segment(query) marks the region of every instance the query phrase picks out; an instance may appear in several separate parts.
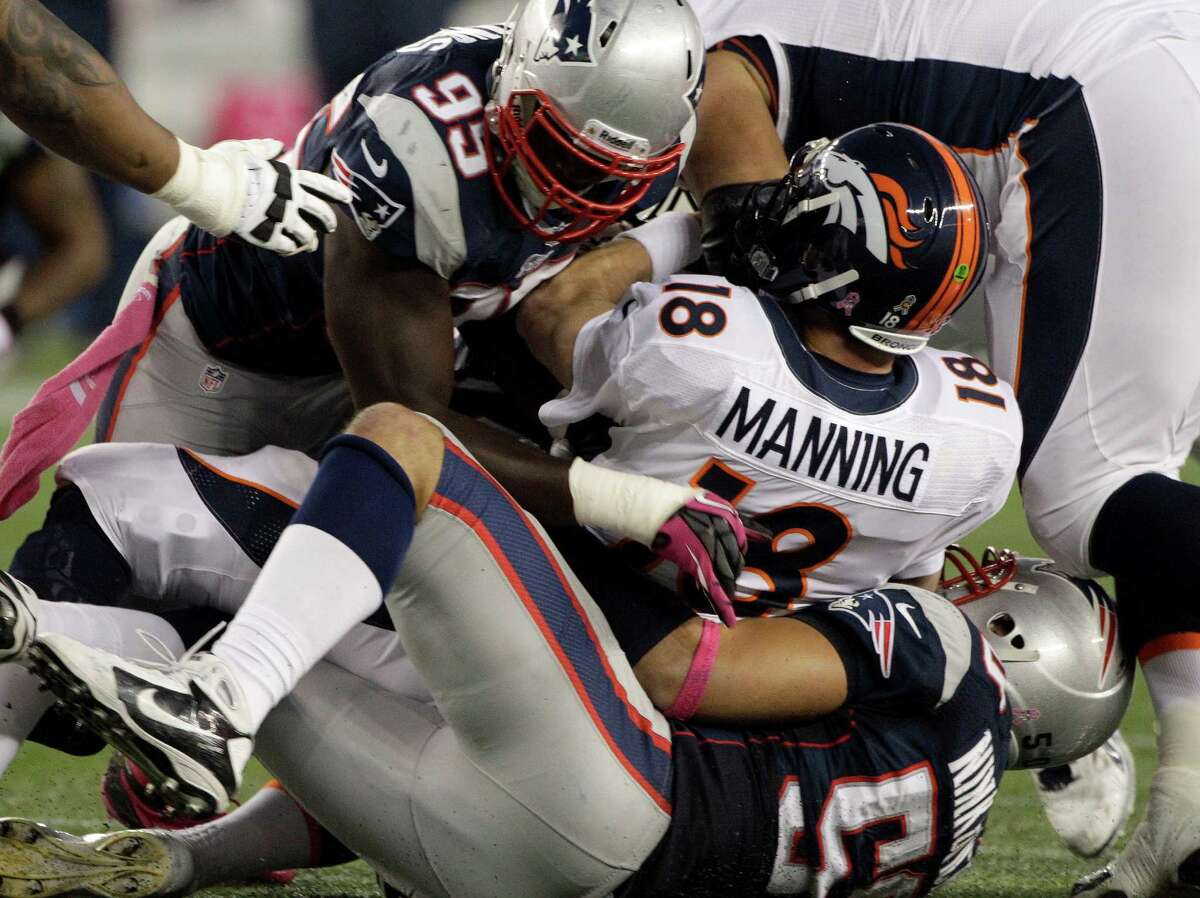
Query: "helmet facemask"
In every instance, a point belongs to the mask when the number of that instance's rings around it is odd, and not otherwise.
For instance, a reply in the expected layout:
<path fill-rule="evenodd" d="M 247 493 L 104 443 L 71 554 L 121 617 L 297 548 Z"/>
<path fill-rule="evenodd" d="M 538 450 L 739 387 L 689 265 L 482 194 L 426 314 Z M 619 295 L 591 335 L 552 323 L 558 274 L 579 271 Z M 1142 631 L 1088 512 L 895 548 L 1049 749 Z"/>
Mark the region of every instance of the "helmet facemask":
<path fill-rule="evenodd" d="M 653 180 L 674 170 L 685 148 L 680 142 L 657 156 L 637 155 L 649 152 L 643 140 L 628 138 L 632 153 L 618 153 L 569 123 L 542 89 L 513 90 L 506 100 L 489 103 L 485 135 L 492 179 L 503 202 L 520 225 L 542 239 L 563 242 L 576 241 L 595 234 L 629 213 L 650 189 Z M 602 125 L 589 120 L 586 130 L 604 130 Z M 609 139 L 623 139 L 610 133 Z"/>

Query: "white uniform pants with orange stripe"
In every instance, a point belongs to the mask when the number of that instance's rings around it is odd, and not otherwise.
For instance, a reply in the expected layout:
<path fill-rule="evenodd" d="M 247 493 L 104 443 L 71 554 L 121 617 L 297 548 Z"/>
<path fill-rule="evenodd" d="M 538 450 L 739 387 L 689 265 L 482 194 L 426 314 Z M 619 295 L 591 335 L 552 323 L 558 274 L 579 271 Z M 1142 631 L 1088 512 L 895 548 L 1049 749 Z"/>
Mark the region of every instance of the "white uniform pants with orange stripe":
<path fill-rule="evenodd" d="M 668 828 L 671 773 L 670 735 L 665 719 L 652 708 L 599 611 L 538 526 L 457 446 L 448 442 L 442 475 L 388 603 L 401 640 L 434 695 L 437 711 L 386 692 L 324 662 L 272 714 L 259 734 L 258 755 L 316 819 L 396 885 L 441 898 L 570 898 L 607 895 L 644 862 Z"/>
<path fill-rule="evenodd" d="M 1074 575 L 1098 576 L 1089 556 L 1091 529 L 1107 498 L 1131 478 L 1151 472 L 1176 477 L 1200 428 L 1200 169 L 1195 157 L 1200 141 L 1200 41 L 1161 41 L 1128 57 L 1041 120 L 1028 122 L 1001 153 L 967 156 L 987 195 L 1000 200 L 992 210 L 996 259 L 985 287 L 992 362 L 998 374 L 1014 384 L 1026 423 L 1022 462 L 1024 504 L 1032 531 L 1043 548 Z"/>
<path fill-rule="evenodd" d="M 346 382 L 340 374 L 308 377 L 275 376 L 251 371 L 212 356 L 202 344 L 176 295 L 158 297 L 165 309 L 160 322 L 143 343 L 123 360 L 97 416 L 97 441 L 167 443 L 219 455 L 244 455 L 270 444 L 313 454 L 345 425 L 353 410 Z M 157 285 L 157 261 L 178 242 L 189 223 L 178 217 L 167 223 L 150 241 L 131 273 L 121 300 L 122 308 L 146 282 Z"/>

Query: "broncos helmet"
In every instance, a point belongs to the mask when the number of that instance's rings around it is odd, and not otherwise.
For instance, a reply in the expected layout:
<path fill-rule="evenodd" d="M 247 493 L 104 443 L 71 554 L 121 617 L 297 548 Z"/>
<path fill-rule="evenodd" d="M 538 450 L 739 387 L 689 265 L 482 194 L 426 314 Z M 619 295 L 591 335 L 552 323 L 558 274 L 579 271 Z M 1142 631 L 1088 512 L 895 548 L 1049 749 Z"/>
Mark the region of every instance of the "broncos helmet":
<path fill-rule="evenodd" d="M 1047 559 L 1019 557 L 1010 552 L 989 549 L 980 564 L 968 551 L 954 545 L 947 550 L 948 563 L 957 570 L 957 576 L 944 578 L 938 591 L 964 612 L 979 630 L 1008 675 L 1006 691 L 1013 713 L 1010 768 L 1037 768 L 1064 764 L 1086 755 L 1104 743 L 1117 728 L 1130 701 L 1134 678 L 1131 660 L 1125 656 L 1118 637 L 1115 604 L 1097 582 L 1068 576 Z"/>
<path fill-rule="evenodd" d="M 789 173 L 778 181 L 764 182 L 748 192 L 733 227 L 733 249 L 726 275 L 732 280 L 791 303 L 817 302 L 847 324 L 854 337 L 894 355 L 918 352 L 971 294 L 983 275 L 989 246 L 985 207 L 973 176 L 953 149 L 920 129 L 895 123 L 877 123 L 853 130 L 836 139 L 812 141 L 794 155 Z"/>
<path fill-rule="evenodd" d="M 653 180 L 676 169 L 695 130 L 695 112 L 703 84 L 705 46 L 698 21 L 685 0 L 527 0 L 514 14 L 493 72 L 485 133 L 493 181 L 505 205 L 521 225 L 541 238 L 565 242 L 589 237 L 630 212 L 649 190 Z"/>

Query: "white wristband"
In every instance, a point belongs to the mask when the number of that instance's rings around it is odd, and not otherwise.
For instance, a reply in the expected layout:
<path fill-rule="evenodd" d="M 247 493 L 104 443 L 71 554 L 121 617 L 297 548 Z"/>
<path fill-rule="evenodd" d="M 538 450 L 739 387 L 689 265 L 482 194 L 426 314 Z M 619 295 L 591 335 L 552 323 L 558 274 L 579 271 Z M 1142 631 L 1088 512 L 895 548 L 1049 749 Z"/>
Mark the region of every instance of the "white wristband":
<path fill-rule="evenodd" d="M 220 237 L 230 233 L 238 223 L 244 199 L 241 176 L 226 157 L 211 150 L 203 150 L 179 140 L 180 161 L 175 172 L 165 185 L 151 196 L 166 203 L 198 226 Z"/>
<path fill-rule="evenodd" d="M 599 528 L 649 546 L 665 522 L 690 500 L 700 495 L 700 491 L 646 476 L 615 471 L 576 458 L 569 470 L 569 482 L 576 520 L 582 525 Z"/>
<path fill-rule="evenodd" d="M 640 243 L 652 260 L 652 283 L 663 283 L 700 257 L 702 250 L 700 217 L 693 213 L 673 212 L 659 216 L 620 235 L 617 239 L 632 239 Z"/>

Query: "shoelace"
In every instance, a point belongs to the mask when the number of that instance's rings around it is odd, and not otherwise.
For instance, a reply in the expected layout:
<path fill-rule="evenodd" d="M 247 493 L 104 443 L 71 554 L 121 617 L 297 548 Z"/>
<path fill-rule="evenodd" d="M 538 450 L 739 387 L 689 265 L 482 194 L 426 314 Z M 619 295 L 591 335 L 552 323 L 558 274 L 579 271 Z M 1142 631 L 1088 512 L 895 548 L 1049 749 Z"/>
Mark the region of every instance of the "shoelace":
<path fill-rule="evenodd" d="M 138 662 L 148 667 L 170 673 L 178 672 L 198 653 L 204 649 L 227 625 L 223 620 L 214 626 L 180 656 L 176 658 L 169 646 L 155 634 L 142 628 L 135 631 L 145 643 L 161 660 L 157 661 L 150 660 Z"/>

